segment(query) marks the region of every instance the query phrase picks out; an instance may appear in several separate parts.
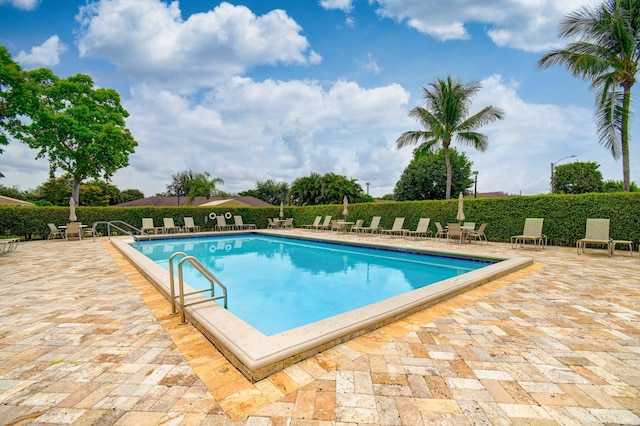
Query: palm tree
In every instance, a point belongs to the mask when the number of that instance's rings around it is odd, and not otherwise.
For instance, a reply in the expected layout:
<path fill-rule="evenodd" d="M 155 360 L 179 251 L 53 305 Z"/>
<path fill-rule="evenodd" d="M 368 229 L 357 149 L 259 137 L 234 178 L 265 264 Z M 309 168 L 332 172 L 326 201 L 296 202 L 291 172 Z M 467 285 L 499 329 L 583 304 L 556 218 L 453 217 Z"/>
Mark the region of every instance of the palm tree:
<path fill-rule="evenodd" d="M 559 37 L 577 40 L 562 49 L 552 50 L 538 61 L 538 67 L 545 68 L 555 65 L 563 65 L 574 75 L 591 82 L 591 88 L 596 91 L 596 107 L 595 116 L 598 129 L 599 142 L 609 150 L 615 159 L 622 158 L 624 190 L 630 191 L 629 132 L 629 121 L 631 98 L 631 88 L 635 84 L 640 54 L 640 0 L 607 0 L 595 9 L 584 7 L 568 15 L 560 24 Z"/>
<path fill-rule="evenodd" d="M 472 116 L 468 117 L 469 111 L 474 97 L 481 87 L 479 83 L 474 81 L 465 85 L 457 78 L 454 82 L 449 75 L 446 80 L 440 79 L 430 83 L 432 90 L 423 87 L 426 103 L 426 108 L 416 107 L 410 111 L 410 116 L 420 122 L 425 129 L 404 132 L 397 140 L 395 145 L 399 148 L 412 144 L 420 144 L 416 152 L 416 158 L 429 151 L 436 151 L 440 142 L 445 153 L 447 179 L 445 195 L 446 199 L 450 199 L 451 194 L 452 168 L 449 155 L 449 148 L 454 137 L 462 144 L 473 147 L 480 151 L 485 151 L 488 146 L 488 139 L 486 135 L 476 132 L 476 129 L 497 119 L 502 119 L 504 114 L 502 110 L 492 106 L 488 106 Z"/>
<path fill-rule="evenodd" d="M 189 183 L 188 203 L 191 204 L 196 196 L 206 196 L 207 198 L 213 195 L 217 195 L 219 192 L 216 188 L 216 184 L 224 184 L 223 179 L 218 177 L 212 178 L 208 171 L 203 173 L 197 173 Z"/>

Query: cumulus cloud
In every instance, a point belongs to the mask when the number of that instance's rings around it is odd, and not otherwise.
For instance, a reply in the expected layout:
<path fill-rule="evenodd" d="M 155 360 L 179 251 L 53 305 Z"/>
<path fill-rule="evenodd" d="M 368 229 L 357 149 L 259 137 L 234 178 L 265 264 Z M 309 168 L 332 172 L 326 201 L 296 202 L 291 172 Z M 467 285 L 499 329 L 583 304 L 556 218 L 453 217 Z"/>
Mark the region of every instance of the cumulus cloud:
<path fill-rule="evenodd" d="M 320 0 L 320 6 L 326 9 L 330 10 L 334 9 L 341 10 L 347 13 L 351 11 L 353 7 L 352 0 Z"/>
<path fill-rule="evenodd" d="M 533 1 L 511 0 L 490 0 L 479 2 L 475 0 L 452 0 L 448 1 L 430 0 L 415 1 L 395 0 L 370 0 L 379 6 L 377 12 L 380 16 L 403 22 L 408 26 L 439 40 L 468 39 L 470 35 L 467 26 L 472 23 L 484 24 L 486 33 L 496 45 L 535 52 L 544 51 L 562 44 L 556 37 L 559 23 L 566 14 L 583 6 L 596 6 L 601 0 L 549 0 Z"/>
<path fill-rule="evenodd" d="M 42 45 L 32 47 L 31 52 L 20 51 L 16 57 L 16 61 L 26 68 L 51 67 L 60 63 L 60 55 L 67 50 L 67 46 L 63 43 L 56 34 L 45 41 Z"/>
<path fill-rule="evenodd" d="M 231 76 L 242 73 L 257 65 L 291 64 L 304 66 L 319 63 L 322 59 L 318 54 L 310 49 L 307 39 L 301 35 L 302 28 L 282 10 L 274 10 L 258 17 L 245 6 L 235 6 L 224 2 L 207 12 L 194 14 L 183 20 L 178 2 L 166 3 L 156 0 L 141 0 L 134 2 L 123 0 L 104 0 L 82 7 L 76 18 L 80 24 L 78 45 L 81 56 L 103 58 L 118 66 L 121 72 L 135 74 L 140 78 L 188 90 L 214 86 L 218 82 Z"/>
<path fill-rule="evenodd" d="M 116 180 L 135 175 L 134 181 L 139 182 L 168 182 L 175 172 L 186 169 L 206 171 L 225 180 L 224 190 L 232 192 L 246 190 L 269 178 L 288 182 L 312 172 L 337 172 L 353 178 L 372 180 L 376 187 L 391 190 L 411 153 L 396 150 L 392 142 L 411 122 L 407 115 L 409 94 L 397 84 L 367 90 L 354 82 L 340 81 L 325 89 L 316 81 L 281 81 L 269 80 L 258 82 L 237 76 L 194 102 L 187 97 L 141 85 L 132 91 L 132 100 L 125 105 L 131 114 L 128 124 L 139 144 L 137 151 L 131 158 L 131 166 L 116 176 Z M 375 157 L 380 163 L 370 164 Z M 189 149 L 181 149 L 184 143 Z"/>
<path fill-rule="evenodd" d="M 18 9 L 26 10 L 28 11 L 33 10 L 37 7 L 41 0 L 0 0 L 0 5 L 8 4 Z"/>

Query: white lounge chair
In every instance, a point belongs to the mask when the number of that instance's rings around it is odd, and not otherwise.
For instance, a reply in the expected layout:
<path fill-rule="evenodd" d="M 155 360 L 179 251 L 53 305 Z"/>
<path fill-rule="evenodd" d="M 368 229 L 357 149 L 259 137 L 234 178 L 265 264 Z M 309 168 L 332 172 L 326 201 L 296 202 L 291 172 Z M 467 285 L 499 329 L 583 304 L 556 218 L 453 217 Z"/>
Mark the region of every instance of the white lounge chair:
<path fill-rule="evenodd" d="M 163 227 L 157 227 L 155 226 L 152 218 L 142 218 L 142 224 L 141 231 L 144 233 L 152 233 L 157 234 L 162 232 L 163 231 Z"/>
<path fill-rule="evenodd" d="M 184 232 L 200 232 L 200 226 L 195 225 L 194 222 L 193 217 L 185 217 L 183 218 L 184 224 L 183 228 Z"/>
<path fill-rule="evenodd" d="M 435 238 L 447 238 L 447 231 L 442 227 L 441 223 L 436 221 L 435 223 L 436 229 L 436 233 Z"/>
<path fill-rule="evenodd" d="M 362 232 L 364 221 L 363 219 L 357 219 L 355 223 L 350 229 L 351 232 L 357 232 L 355 233 Z"/>
<path fill-rule="evenodd" d="M 606 247 L 608 255 L 612 256 L 612 240 L 609 236 L 609 231 L 610 219 L 587 219 L 586 226 L 586 233 L 585 238 L 579 239 L 576 243 L 577 253 L 580 254 L 585 252 L 587 245 L 598 245 Z"/>
<path fill-rule="evenodd" d="M 216 218 L 217 223 L 215 227 L 216 231 L 225 231 L 232 230 L 234 226 L 230 224 L 226 224 L 226 221 L 224 215 L 217 215 Z"/>
<path fill-rule="evenodd" d="M 381 229 L 380 232 L 385 234 L 394 235 L 400 235 L 404 233 L 404 230 L 402 229 L 404 222 L 405 218 L 401 217 L 403 218 L 395 218 L 391 229 Z"/>
<path fill-rule="evenodd" d="M 322 219 L 322 216 L 316 216 L 313 223 L 311 224 L 306 224 L 301 226 L 301 228 L 316 228 L 319 226 Z"/>
<path fill-rule="evenodd" d="M 166 233 L 177 233 L 182 232 L 182 228 L 178 226 L 175 225 L 173 218 L 163 218 L 163 232 Z"/>
<path fill-rule="evenodd" d="M 247 229 L 255 229 L 257 228 L 256 224 L 244 224 L 242 216 L 236 215 L 235 217 L 234 215 L 235 228 L 244 230 Z"/>
<path fill-rule="evenodd" d="M 521 247 L 528 241 L 532 242 L 537 247 L 539 246 L 543 248 L 546 246 L 547 240 L 546 235 L 542 234 L 543 224 L 544 218 L 526 218 L 523 233 L 520 235 L 512 236 L 511 239 L 512 249 L 518 243 Z"/>
<path fill-rule="evenodd" d="M 432 235 L 432 232 L 428 229 L 430 222 L 430 218 L 420 218 L 417 226 L 415 231 L 408 230 L 404 230 L 404 234 L 407 236 L 413 236 L 417 237 L 422 236 L 426 237 Z"/>
<path fill-rule="evenodd" d="M 370 225 L 368 227 L 364 227 L 362 228 L 362 232 L 375 233 L 379 232 L 381 229 L 380 225 L 379 225 L 381 220 L 381 216 L 374 216 L 371 221 Z"/>

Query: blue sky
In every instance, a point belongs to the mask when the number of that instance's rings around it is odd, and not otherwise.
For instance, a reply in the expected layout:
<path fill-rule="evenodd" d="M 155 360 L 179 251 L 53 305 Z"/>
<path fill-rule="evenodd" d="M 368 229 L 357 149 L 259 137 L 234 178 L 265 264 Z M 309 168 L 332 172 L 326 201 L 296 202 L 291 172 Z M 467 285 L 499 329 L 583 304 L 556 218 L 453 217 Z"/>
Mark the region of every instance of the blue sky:
<path fill-rule="evenodd" d="M 578 161 L 597 161 L 605 179 L 622 180 L 622 164 L 598 143 L 593 118 L 594 96 L 586 84 L 561 68 L 538 70 L 535 63 L 547 50 L 567 43 L 555 37 L 561 17 L 582 6 L 599 4 L 593 0 L 547 0 L 543 2 L 454 0 L 256 0 L 244 2 L 132 0 L 70 1 L 39 0 L 0 0 L 0 42 L 25 69 L 48 67 L 61 78 L 83 72 L 91 75 L 97 86 L 117 89 L 130 116 L 126 122 L 139 144 L 128 165 L 112 178 L 120 189 L 137 188 L 149 196 L 165 190 L 173 174 L 189 169 L 224 179 L 221 189 L 231 193 L 253 188 L 256 182 L 271 179 L 288 182 L 312 172 L 334 172 L 370 185 L 371 196 L 389 194 L 412 157 L 412 148 L 397 149 L 394 142 L 403 131 L 421 128 L 407 114 L 415 105 L 423 105 L 423 87 L 438 78 L 459 78 L 465 83 L 476 79 L 483 85 L 474 102 L 474 110 L 490 104 L 505 110 L 505 119 L 481 128 L 491 141 L 485 153 L 457 145 L 473 162 L 478 173 L 478 191 L 530 195 L 549 192 L 550 163 L 574 154 Z M 47 180 L 49 165 L 20 143 L 13 142 L 0 157 L 1 185 L 30 189 Z M 631 131 L 631 179 L 640 182 L 636 167 L 640 150 L 634 138 L 639 125 L 634 119 Z"/>

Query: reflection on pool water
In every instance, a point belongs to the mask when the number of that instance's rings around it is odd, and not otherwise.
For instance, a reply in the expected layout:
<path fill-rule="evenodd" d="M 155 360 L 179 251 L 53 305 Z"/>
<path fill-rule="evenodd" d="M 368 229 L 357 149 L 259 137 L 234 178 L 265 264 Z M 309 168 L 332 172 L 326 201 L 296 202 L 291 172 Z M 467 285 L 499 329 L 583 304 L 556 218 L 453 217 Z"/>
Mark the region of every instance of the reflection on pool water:
<path fill-rule="evenodd" d="M 170 255 L 176 252 L 183 252 L 198 259 L 228 288 L 228 310 L 266 335 L 272 335 L 346 312 L 453 277 L 487 266 L 495 262 L 473 260 L 311 241 L 252 234 L 202 238 L 149 241 L 133 245 L 136 249 L 166 269 Z M 194 289 L 206 289 L 210 284 L 186 263 L 183 270 L 185 281 Z"/>

